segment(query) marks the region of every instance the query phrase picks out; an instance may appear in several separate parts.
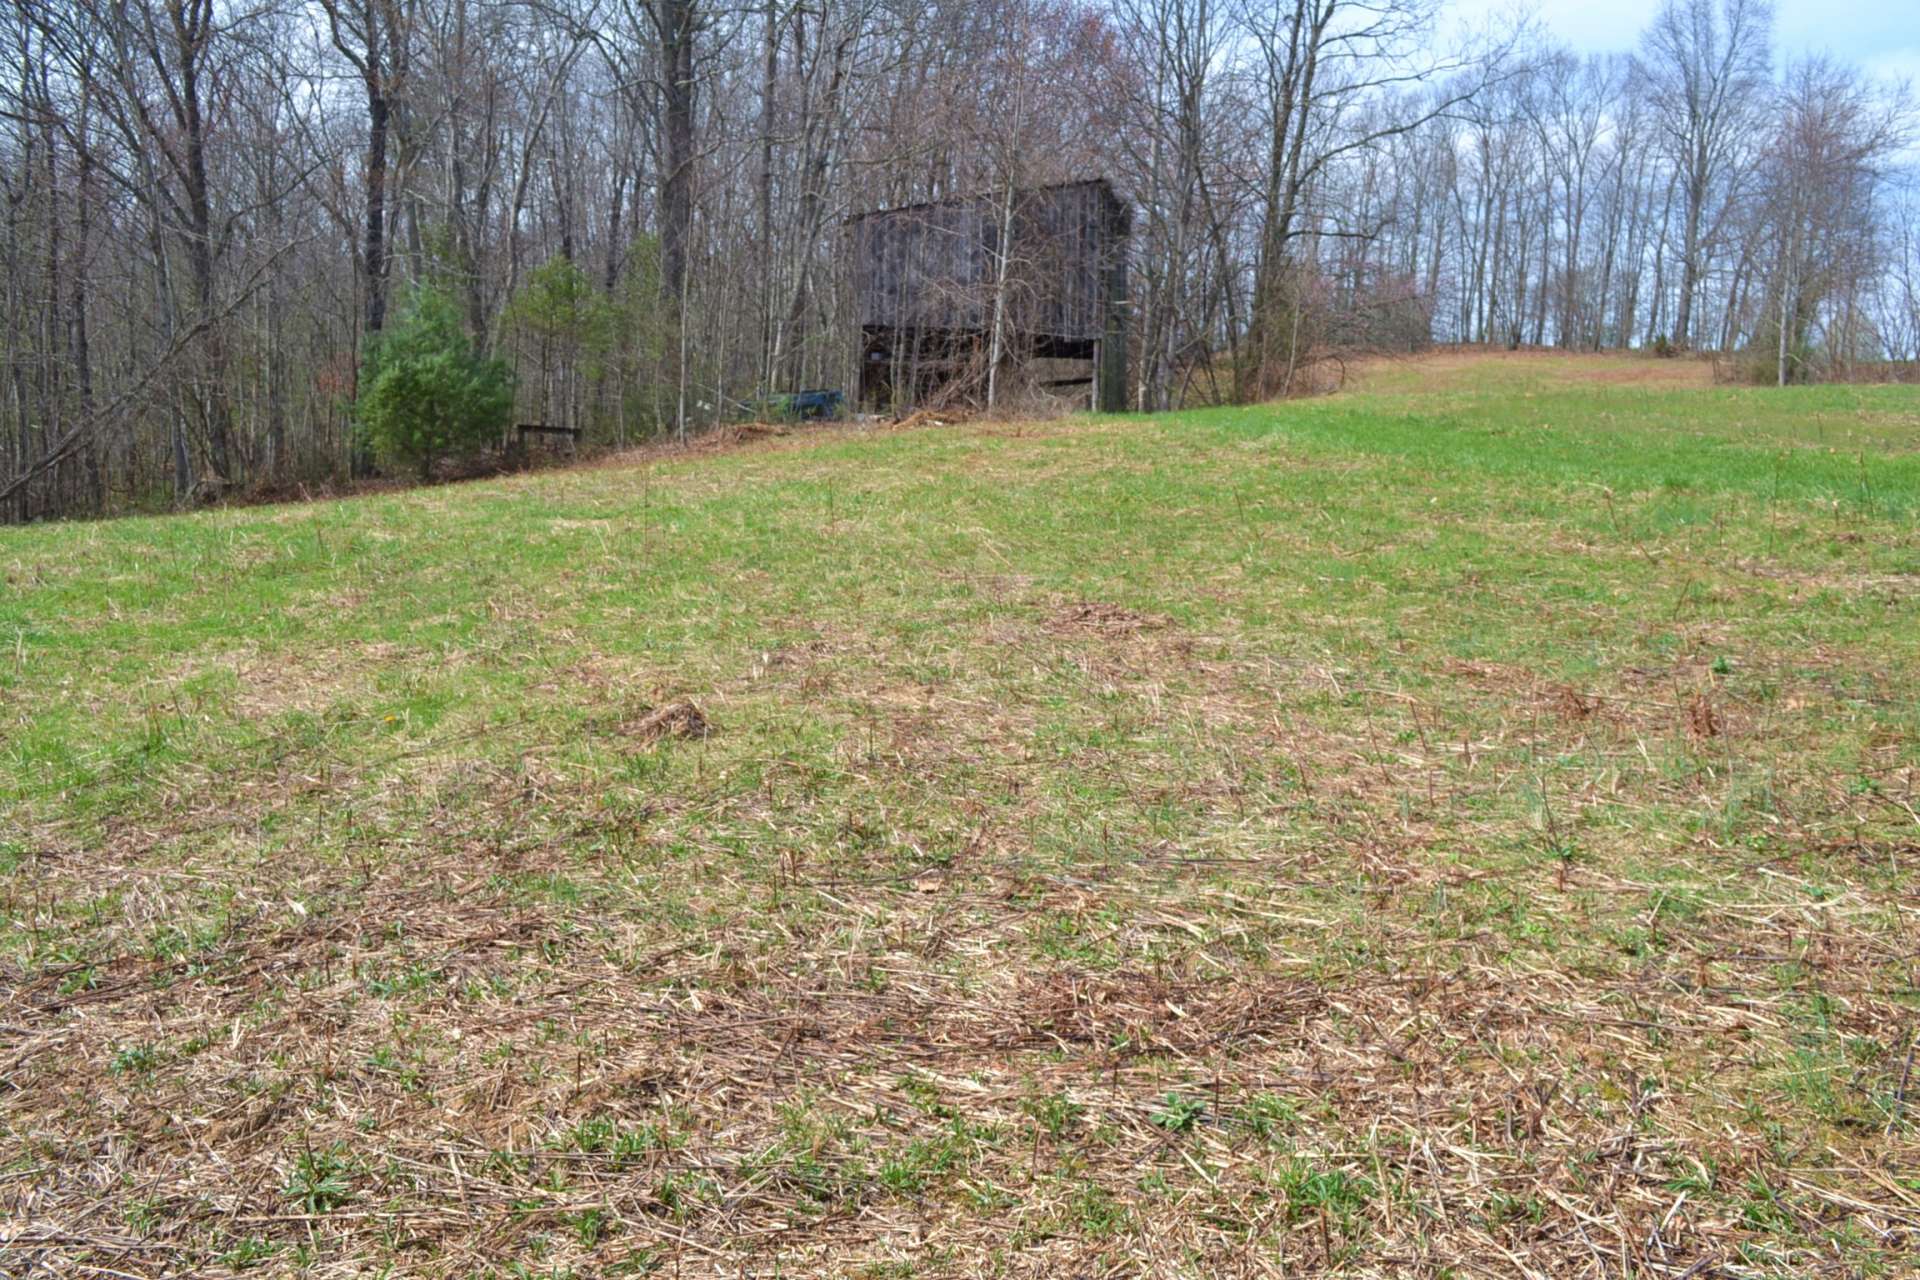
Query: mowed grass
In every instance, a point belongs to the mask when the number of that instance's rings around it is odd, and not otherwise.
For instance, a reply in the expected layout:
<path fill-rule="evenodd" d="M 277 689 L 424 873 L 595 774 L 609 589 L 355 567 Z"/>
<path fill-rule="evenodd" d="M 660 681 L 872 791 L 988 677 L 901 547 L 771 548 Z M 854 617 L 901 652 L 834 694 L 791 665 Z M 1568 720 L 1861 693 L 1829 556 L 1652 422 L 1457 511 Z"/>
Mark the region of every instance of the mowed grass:
<path fill-rule="evenodd" d="M 1675 385 L 1677 366 L 1602 359 L 1453 357 L 1372 369 L 1356 391 L 1312 402 L 1138 419 L 811 433 L 760 444 L 342 502 L 0 532 L 0 1271 L 22 1274 L 540 1276 L 1898 1275 L 1920 1251 L 1920 1074 L 1914 1067 L 1920 901 L 1920 395 L 1901 389 L 1722 390 Z"/>

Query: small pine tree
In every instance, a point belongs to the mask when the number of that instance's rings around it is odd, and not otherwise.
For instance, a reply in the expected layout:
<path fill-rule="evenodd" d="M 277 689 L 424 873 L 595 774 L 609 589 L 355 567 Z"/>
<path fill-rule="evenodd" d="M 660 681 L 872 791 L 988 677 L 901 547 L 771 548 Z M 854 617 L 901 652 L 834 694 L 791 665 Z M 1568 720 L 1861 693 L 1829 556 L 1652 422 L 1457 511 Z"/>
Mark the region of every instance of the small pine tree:
<path fill-rule="evenodd" d="M 592 356 L 600 354 L 611 341 L 614 322 L 613 309 L 606 296 L 594 287 L 583 270 L 573 261 L 557 255 L 533 271 L 508 305 L 509 319 L 533 341 Z"/>
<path fill-rule="evenodd" d="M 424 480 L 439 457 L 476 450 L 501 437 L 512 411 L 513 373 L 503 361 L 482 356 L 464 331 L 456 305 L 443 290 L 421 284 L 411 291 L 393 324 L 370 342 L 362 367 L 355 413 L 365 441 L 383 463 L 415 464 Z"/>
<path fill-rule="evenodd" d="M 613 306 L 574 261 L 558 255 L 530 273 L 525 286 L 508 302 L 507 315 L 518 334 L 533 347 L 539 365 L 541 413 L 547 419 L 556 380 L 561 384 L 561 400 L 566 409 L 564 425 L 574 425 L 576 373 L 591 379 L 601 376 L 600 360 L 613 340 L 615 320 Z"/>

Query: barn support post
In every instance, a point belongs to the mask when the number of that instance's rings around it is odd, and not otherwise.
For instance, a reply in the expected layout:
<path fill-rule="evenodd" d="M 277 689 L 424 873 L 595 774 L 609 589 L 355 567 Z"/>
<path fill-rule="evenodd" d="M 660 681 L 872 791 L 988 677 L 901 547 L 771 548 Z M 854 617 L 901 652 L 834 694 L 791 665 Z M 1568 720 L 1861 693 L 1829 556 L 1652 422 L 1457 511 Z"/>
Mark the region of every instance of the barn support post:
<path fill-rule="evenodd" d="M 1095 407 L 1098 412 L 1124 412 L 1127 408 L 1127 384 L 1128 378 L 1126 272 L 1124 260 L 1108 271 L 1107 298 L 1102 337 L 1096 342 Z"/>

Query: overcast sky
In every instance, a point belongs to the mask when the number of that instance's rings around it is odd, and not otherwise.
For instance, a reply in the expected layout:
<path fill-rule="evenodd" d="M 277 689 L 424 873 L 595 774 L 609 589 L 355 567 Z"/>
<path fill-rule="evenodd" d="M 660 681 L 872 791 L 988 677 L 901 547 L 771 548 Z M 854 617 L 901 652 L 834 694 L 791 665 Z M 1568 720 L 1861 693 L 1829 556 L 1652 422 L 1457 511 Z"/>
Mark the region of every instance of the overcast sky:
<path fill-rule="evenodd" d="M 1878 75 L 1908 77 L 1920 91 L 1920 0 L 1775 0 L 1777 61 L 1823 50 Z M 1659 0 L 1533 0 L 1453 0 L 1453 8 L 1463 17 L 1472 18 L 1531 9 L 1553 36 L 1581 51 L 1632 50 L 1656 8 Z"/>

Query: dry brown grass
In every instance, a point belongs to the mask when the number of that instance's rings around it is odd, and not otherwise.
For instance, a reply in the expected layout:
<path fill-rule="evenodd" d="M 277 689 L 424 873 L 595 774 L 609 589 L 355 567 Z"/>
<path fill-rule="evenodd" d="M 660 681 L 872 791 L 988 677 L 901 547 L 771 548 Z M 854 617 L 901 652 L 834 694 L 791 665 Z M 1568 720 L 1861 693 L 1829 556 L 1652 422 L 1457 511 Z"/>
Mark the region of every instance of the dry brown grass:
<path fill-rule="evenodd" d="M 1685 926 L 1682 944 L 1639 969 L 1584 975 L 1522 957 L 1499 930 L 1443 939 L 1395 922 L 1348 937 L 1396 956 L 1392 974 L 1329 970 L 1314 952 L 1281 953 L 1249 972 L 1235 945 L 1282 926 L 1304 942 L 1330 921 L 1202 882 L 1173 893 L 1155 860 L 1085 878 L 999 865 L 990 836 L 938 874 L 849 881 L 795 870 L 771 891 L 830 903 L 813 934 L 778 939 L 748 923 L 661 947 L 653 930 L 624 923 L 582 947 L 562 911 L 514 900 L 489 885 L 498 870 L 524 877 L 545 859 L 479 850 L 374 876 L 321 916 L 312 897 L 337 890 L 318 867 L 258 876 L 240 905 L 247 939 L 214 938 L 190 960 L 116 962 L 85 992 L 64 992 L 58 970 L 9 994 L 25 1025 L 8 1046 L 9 1110 L 33 1118 L 32 1179 L 15 1198 L 9 1256 L 106 1275 L 215 1271 L 198 1240 L 313 1242 L 314 1274 L 353 1274 L 379 1256 L 432 1275 L 472 1275 L 597 1212 L 608 1238 L 545 1246 L 550 1264 L 654 1256 L 684 1274 L 850 1273 L 868 1264 L 915 1260 L 937 1274 L 1173 1273 L 1406 1275 L 1462 1267 L 1491 1274 L 1730 1274 L 1728 1244 L 1751 1227 L 1686 1188 L 1742 1174 L 1720 1124 L 1733 1101 L 1663 1083 L 1682 1060 L 1707 1081 L 1793 1033 L 1804 997 L 1773 974 L 1796 931 L 1812 943 L 1792 953 L 1853 1038 L 1910 1045 L 1911 1019 L 1893 994 L 1849 980 L 1880 965 L 1879 903 L 1860 893 L 1799 910 L 1767 887 Z M 1806 1198 L 1790 1212 L 1863 1225 L 1896 1252 L 1920 1225 L 1920 1196 L 1886 1172 L 1911 1145 L 1863 1132 L 1859 1146 L 1798 1152 L 1816 1178 L 1751 1157 Z M 1377 814 L 1338 856 L 1363 869 L 1378 911 L 1473 883 L 1424 859 Z M 1573 933 L 1595 895 L 1657 895 L 1659 886 L 1578 870 L 1515 884 L 1545 927 Z M 1031 963 L 1029 923 L 1090 916 L 1119 954 L 1154 954 L 1151 968 Z M 286 1201 L 303 1152 L 349 1152 L 351 1198 L 313 1213 Z M 1239 858 L 1235 879 L 1309 885 L 1334 869 L 1325 853 Z M 1322 754 L 1321 791 L 1361 803 L 1377 786 Z M 1363 1232 L 1334 1184 L 1274 1194 L 1289 1178 L 1365 1179 Z M 200 1045 L 158 1073 L 123 1065 L 126 1045 Z M 1202 1109 L 1189 1129 L 1168 1128 L 1169 1089 Z M 165 876 L 131 887 L 167 920 Z M 374 997 L 369 982 L 405 983 L 429 973 L 416 995 Z M 1153 1174 L 1182 1188 L 1173 1204 L 1140 1191 Z"/>
<path fill-rule="evenodd" d="M 1469 346 L 1444 346 L 1413 356 L 1371 356 L 1348 362 L 1343 382 L 1345 390 L 1389 392 L 1404 390 L 1510 392 L 1517 390 L 1578 387 L 1635 388 L 1669 391 L 1707 388 L 1714 384 L 1713 362 L 1703 358 L 1681 357 L 1664 359 L 1633 352 L 1578 353 L 1526 348 L 1515 350 Z"/>

